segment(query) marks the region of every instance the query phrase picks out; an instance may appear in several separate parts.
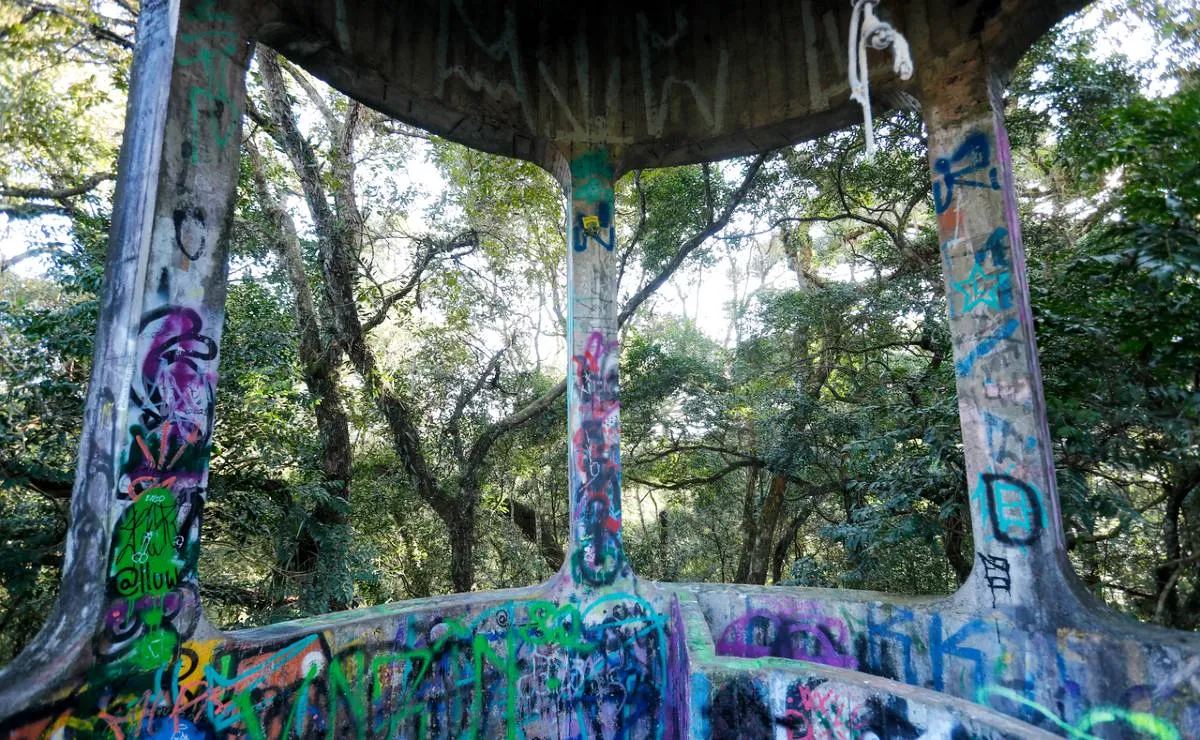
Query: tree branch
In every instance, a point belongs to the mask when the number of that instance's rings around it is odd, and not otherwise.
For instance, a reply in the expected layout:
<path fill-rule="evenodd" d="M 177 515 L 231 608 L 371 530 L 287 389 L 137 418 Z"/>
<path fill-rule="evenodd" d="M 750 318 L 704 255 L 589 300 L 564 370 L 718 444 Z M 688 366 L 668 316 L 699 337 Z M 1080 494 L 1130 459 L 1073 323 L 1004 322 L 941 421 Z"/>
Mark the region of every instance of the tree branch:
<path fill-rule="evenodd" d="M 29 199 L 60 200 L 85 194 L 96 188 L 100 183 L 115 179 L 115 174 L 110 172 L 104 172 L 91 175 L 77 184 L 58 188 L 50 187 L 16 187 L 0 185 L 0 197 Z"/>
<path fill-rule="evenodd" d="M 722 469 L 710 475 L 691 478 L 678 479 L 668 482 L 654 482 L 623 472 L 623 477 L 633 482 L 652 488 L 664 490 L 680 490 L 715 482 L 721 480 L 731 473 L 739 469 L 758 465 L 758 461 L 750 460 L 740 460 L 730 463 Z"/>
<path fill-rule="evenodd" d="M 446 241 L 442 242 L 432 239 L 426 239 L 427 247 L 419 259 L 416 267 L 404 286 L 383 299 L 374 314 L 363 323 L 362 332 L 368 333 L 384 321 L 391 307 L 408 295 L 419 283 L 427 268 L 438 255 L 452 252 L 469 247 L 474 250 L 479 245 L 479 236 L 475 230 L 467 230 Z"/>
<path fill-rule="evenodd" d="M 622 326 L 645 300 L 649 298 L 658 288 L 670 278 L 690 253 L 726 226 L 737 207 L 744 201 L 752 185 L 763 165 L 776 152 L 768 152 L 757 156 L 747 169 L 742 182 L 716 220 L 709 222 L 708 226 L 685 242 L 662 270 L 632 296 L 618 316 L 618 327 Z"/>
<path fill-rule="evenodd" d="M 511 338 L 508 344 L 496 352 L 478 376 L 476 380 L 469 390 L 464 390 L 458 397 L 455 407 L 446 424 L 455 448 L 456 455 L 461 458 L 463 454 L 459 425 L 463 413 L 470 402 L 483 388 L 489 377 L 498 371 L 500 362 L 504 354 L 512 345 Z"/>
<path fill-rule="evenodd" d="M 0 275 L 21 262 L 45 254 L 53 253 L 53 250 L 44 248 L 33 248 L 20 253 L 6 259 L 0 259 Z"/>
<path fill-rule="evenodd" d="M 133 42 L 96 23 L 91 23 L 86 20 L 53 5 L 43 3 L 21 2 L 20 4 L 24 5 L 30 9 L 22 22 L 31 21 L 38 13 L 45 13 L 58 16 L 67 20 L 91 34 L 95 39 L 115 44 L 127 50 L 131 50 L 135 47 Z"/>
<path fill-rule="evenodd" d="M 281 68 L 285 71 L 298 83 L 314 106 L 318 109 L 331 131 L 335 130 L 339 124 L 338 120 L 329 107 L 325 99 L 315 87 L 305 74 L 285 59 L 280 58 L 279 63 Z"/>

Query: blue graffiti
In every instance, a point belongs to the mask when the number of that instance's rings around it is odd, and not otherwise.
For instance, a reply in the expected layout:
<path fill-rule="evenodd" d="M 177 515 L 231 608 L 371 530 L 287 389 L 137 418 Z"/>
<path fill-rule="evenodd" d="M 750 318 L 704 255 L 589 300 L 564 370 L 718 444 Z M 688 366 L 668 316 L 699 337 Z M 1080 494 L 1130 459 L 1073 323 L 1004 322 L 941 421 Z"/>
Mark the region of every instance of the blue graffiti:
<path fill-rule="evenodd" d="M 220 695 L 224 692 L 248 692 L 264 684 L 277 671 L 315 646 L 319 639 L 315 634 L 296 642 L 273 654 L 265 660 L 252 666 L 245 672 L 238 674 L 233 673 L 233 656 L 227 655 L 221 657 L 218 670 L 211 666 L 204 668 L 209 688 Z M 207 719 L 213 728 L 219 732 L 229 730 L 242 721 L 241 706 L 234 702 L 218 707 L 217 702 L 206 702 Z M 306 693 L 301 693 L 301 700 L 307 699 Z M 298 713 L 303 716 L 303 711 Z"/>
<path fill-rule="evenodd" d="M 947 211 L 954 199 L 956 186 L 998 190 L 1000 186 L 997 168 L 991 163 L 991 146 L 988 138 L 983 132 L 971 132 L 963 141 L 950 157 L 938 157 L 933 166 L 934 173 L 933 192 L 936 210 L 939 215 Z"/>
<path fill-rule="evenodd" d="M 917 677 L 912 658 L 912 637 L 904 632 L 898 631 L 894 628 L 901 625 L 912 625 L 914 617 L 911 611 L 903 609 L 894 609 L 890 618 L 885 623 L 878 623 L 875 618 L 877 606 L 873 604 L 868 615 L 868 634 L 869 656 L 868 661 L 872 671 L 880 675 L 885 675 L 883 671 L 883 659 L 881 641 L 887 639 L 894 640 L 902 648 L 904 681 L 909 684 L 917 684 Z"/>
<path fill-rule="evenodd" d="M 148 716 L 143 724 L 141 734 L 138 736 L 144 740 L 201 740 L 207 736 L 191 722 L 186 719 L 174 717 L 162 717 Z"/>
<path fill-rule="evenodd" d="M 958 377 L 965 377 L 969 375 L 977 361 L 991 353 L 1002 342 L 1012 337 L 1020 327 L 1019 319 L 1013 318 L 1007 321 L 989 336 L 980 341 L 968 355 L 955 363 L 955 367 Z"/>
<path fill-rule="evenodd" d="M 1005 227 L 998 227 L 992 233 L 985 244 L 975 251 L 975 264 L 982 265 L 990 256 L 994 270 L 1011 270 L 1010 251 L 1008 242 L 1009 232 Z"/>
<path fill-rule="evenodd" d="M 942 619 L 940 614 L 934 614 L 931 620 L 929 630 L 929 650 L 934 688 L 938 691 L 945 691 L 944 670 L 944 662 L 946 655 L 974 662 L 972 673 L 973 689 L 987 684 L 986 662 L 988 658 L 982 649 L 961 646 L 963 642 L 976 635 L 987 634 L 991 631 L 990 624 L 977 619 L 968 622 L 951 636 L 943 638 Z"/>
<path fill-rule="evenodd" d="M 1017 434 L 1014 427 L 1008 420 L 984 410 L 982 416 L 986 430 L 987 444 L 990 459 L 994 462 L 1002 462 L 1009 460 L 1017 463 L 1020 459 L 1018 455 L 1008 450 L 1006 440 Z"/>
<path fill-rule="evenodd" d="M 615 244 L 615 230 L 612 217 L 611 205 L 609 201 L 601 200 L 595 204 L 596 208 L 596 214 L 584 214 L 577 211 L 574 218 L 573 237 L 573 244 L 575 252 L 582 252 L 587 249 L 589 241 L 593 241 L 608 251 L 612 251 Z"/>

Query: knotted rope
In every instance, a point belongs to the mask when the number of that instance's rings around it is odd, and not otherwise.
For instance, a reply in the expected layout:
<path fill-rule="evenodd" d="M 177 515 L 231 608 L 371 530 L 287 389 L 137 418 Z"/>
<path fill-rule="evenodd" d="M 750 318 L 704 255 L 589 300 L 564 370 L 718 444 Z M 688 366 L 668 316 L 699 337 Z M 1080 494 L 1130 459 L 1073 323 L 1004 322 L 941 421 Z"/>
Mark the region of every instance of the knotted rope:
<path fill-rule="evenodd" d="M 858 101 L 863 111 L 867 156 L 873 156 L 876 150 L 869 90 L 869 72 L 867 64 L 867 47 L 882 50 L 893 47 L 893 70 L 903 80 L 911 79 L 913 71 L 913 63 L 908 42 L 892 25 L 879 19 L 875 14 L 875 8 L 881 0 L 854 0 L 849 37 L 849 82 L 852 100 Z"/>

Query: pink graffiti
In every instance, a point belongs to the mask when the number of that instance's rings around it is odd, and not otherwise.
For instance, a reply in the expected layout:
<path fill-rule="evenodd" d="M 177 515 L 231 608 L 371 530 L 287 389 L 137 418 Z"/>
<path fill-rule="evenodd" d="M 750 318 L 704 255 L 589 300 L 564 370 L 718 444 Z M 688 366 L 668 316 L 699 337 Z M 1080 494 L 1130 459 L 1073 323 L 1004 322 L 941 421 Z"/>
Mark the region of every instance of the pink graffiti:
<path fill-rule="evenodd" d="M 619 427 L 618 423 L 619 401 L 618 396 L 617 341 L 606 342 L 602 333 L 597 331 L 591 334 L 582 354 L 575 358 L 579 393 L 580 426 L 574 435 L 576 472 L 583 484 L 580 510 L 598 518 L 600 524 L 612 535 L 620 529 L 620 512 L 619 503 L 614 507 L 611 494 L 620 474 L 618 444 Z"/>
<path fill-rule="evenodd" d="M 788 740 L 848 740 L 859 737 L 864 729 L 869 726 L 869 711 L 865 706 L 851 707 L 848 701 L 833 691 L 797 684 L 788 688 L 787 707 L 783 723 L 787 729 Z"/>
<path fill-rule="evenodd" d="M 620 492 L 618 361 L 618 342 L 607 340 L 602 332 L 596 331 L 589 336 L 582 353 L 574 357 L 576 376 L 576 390 L 573 398 L 579 426 L 572 439 L 573 461 L 572 477 L 576 508 L 577 551 L 571 555 L 576 577 L 594 585 L 611 583 L 623 564 L 620 536 L 621 519 Z"/>

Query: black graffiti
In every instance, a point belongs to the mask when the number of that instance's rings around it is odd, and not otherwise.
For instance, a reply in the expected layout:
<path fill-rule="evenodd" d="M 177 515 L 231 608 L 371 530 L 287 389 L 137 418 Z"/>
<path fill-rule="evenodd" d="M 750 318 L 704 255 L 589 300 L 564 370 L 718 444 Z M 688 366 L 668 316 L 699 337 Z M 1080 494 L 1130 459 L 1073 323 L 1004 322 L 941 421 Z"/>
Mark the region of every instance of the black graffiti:
<path fill-rule="evenodd" d="M 1011 583 L 1011 576 L 1009 560 L 1001 556 L 990 556 L 982 553 L 978 553 L 984 568 L 984 577 L 992 597 L 992 605 L 995 609 L 997 592 L 1010 593 Z"/>
<path fill-rule="evenodd" d="M 877 737 L 901 740 L 915 740 L 925 734 L 923 729 L 910 722 L 907 702 L 898 696 L 872 696 L 866 701 L 856 728 L 861 737 L 868 737 L 871 732 Z"/>
<path fill-rule="evenodd" d="M 175 242 L 184 255 L 191 260 L 198 260 L 203 254 L 206 247 L 206 219 L 205 212 L 200 207 L 176 208 L 173 213 L 175 233 Z"/>
<path fill-rule="evenodd" d="M 711 719 L 712 737 L 717 738 L 744 738 L 750 740 L 768 740 L 774 737 L 774 721 L 761 693 L 752 680 L 742 677 L 737 677 L 720 688 L 714 697 L 711 707 Z"/>

